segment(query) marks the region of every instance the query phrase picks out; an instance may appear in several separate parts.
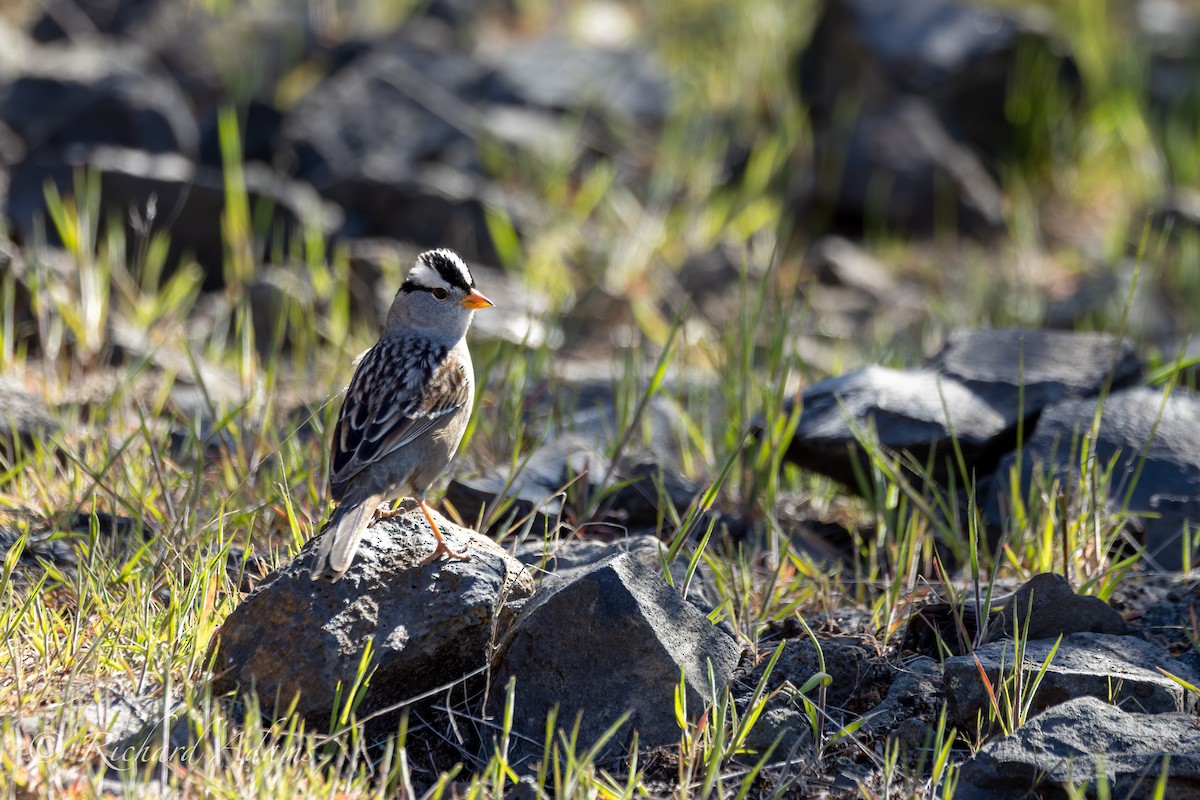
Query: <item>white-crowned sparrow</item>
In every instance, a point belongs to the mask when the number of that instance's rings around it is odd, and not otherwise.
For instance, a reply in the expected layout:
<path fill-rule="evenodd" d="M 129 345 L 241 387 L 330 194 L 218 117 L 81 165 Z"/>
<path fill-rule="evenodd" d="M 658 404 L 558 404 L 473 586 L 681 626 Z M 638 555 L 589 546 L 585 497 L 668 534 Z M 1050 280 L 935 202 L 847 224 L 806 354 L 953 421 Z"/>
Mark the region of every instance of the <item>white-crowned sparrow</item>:
<path fill-rule="evenodd" d="M 348 569 L 363 533 L 375 520 L 390 515 L 378 508 L 382 502 L 397 497 L 414 496 L 437 538 L 437 547 L 425 564 L 443 554 L 464 561 L 468 554 L 448 547 L 424 500 L 427 489 L 448 465 L 463 436 L 473 404 L 473 368 L 465 337 L 475 311 L 493 304 L 476 289 L 467 265 L 453 251 L 441 249 L 422 253 L 394 298 L 379 341 L 362 357 L 347 390 L 331 442 L 331 496 L 339 503 L 317 548 L 312 576 L 338 580 Z"/>

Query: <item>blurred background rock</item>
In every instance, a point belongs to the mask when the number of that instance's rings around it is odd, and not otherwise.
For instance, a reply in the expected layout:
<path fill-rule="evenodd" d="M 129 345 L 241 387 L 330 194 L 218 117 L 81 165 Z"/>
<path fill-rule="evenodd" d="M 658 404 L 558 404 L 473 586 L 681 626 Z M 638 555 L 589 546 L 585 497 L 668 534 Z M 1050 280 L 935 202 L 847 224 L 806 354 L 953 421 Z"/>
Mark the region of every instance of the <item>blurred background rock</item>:
<path fill-rule="evenodd" d="M 326 310 L 332 291 L 303 264 L 349 262 L 352 320 L 374 323 L 406 252 L 449 245 L 512 284 L 515 317 L 483 334 L 598 354 L 642 336 L 658 340 L 687 297 L 695 300 L 692 331 L 718 335 L 732 324 L 741 277 L 796 296 L 804 313 L 790 321 L 795 345 L 819 374 L 873 359 L 908 359 L 930 352 L 954 326 L 991 324 L 1115 330 L 1129 305 L 1128 331 L 1167 359 L 1186 349 L 1199 304 L 1200 5 L 1182 0 L 1046 2 L 671 0 L 650 5 L 610 1 L 242 2 L 227 0 L 48 0 L 5 4 L 0 28 L 0 201 L 8 239 L 1 260 L 12 326 L 7 347 L 36 352 L 48 342 L 37 324 L 41 274 L 59 247 L 86 259 L 67 227 L 119 246 L 133 280 L 155 285 L 187 267 L 205 292 L 253 291 L 259 347 L 291 301 Z"/>

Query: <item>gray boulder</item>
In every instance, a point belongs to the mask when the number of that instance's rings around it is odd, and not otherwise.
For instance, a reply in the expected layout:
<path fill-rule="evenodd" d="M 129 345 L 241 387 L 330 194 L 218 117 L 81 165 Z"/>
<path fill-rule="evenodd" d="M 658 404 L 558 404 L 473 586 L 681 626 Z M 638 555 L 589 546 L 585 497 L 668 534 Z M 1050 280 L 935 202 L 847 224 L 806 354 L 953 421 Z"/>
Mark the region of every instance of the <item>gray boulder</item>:
<path fill-rule="evenodd" d="M 44 403 L 14 380 L 0 377 L 0 455 L 13 460 L 18 449 L 28 449 L 40 441 L 48 447 L 53 447 L 48 437 L 59 433 L 61 427 Z"/>
<path fill-rule="evenodd" d="M 1015 622 L 1024 638 L 1033 639 L 1053 638 L 1061 634 L 1084 632 L 1124 635 L 1130 631 L 1124 620 L 1116 610 L 1097 597 L 1077 595 L 1063 576 L 1057 573 L 1042 573 L 1033 577 L 1008 598 L 989 623 L 988 638 L 994 640 L 1013 636 Z"/>
<path fill-rule="evenodd" d="M 515 677 L 514 731 L 537 742 L 544 741 L 547 716 L 557 706 L 557 725 L 569 731 L 580 711 L 579 746 L 587 749 L 626 711 L 633 712 L 627 724 L 606 747 L 607 754 L 618 754 L 627 746 L 632 730 L 638 731 L 641 748 L 677 743 L 680 733 L 675 717 L 673 697 L 683 672 L 688 713 L 696 718 L 713 698 L 708 678 L 710 668 L 719 692 L 726 684 L 739 660 L 740 647 L 633 554 L 619 554 L 565 581 L 548 582 L 531 598 L 497 652 L 491 698 L 502 703 L 508 679 Z M 534 756 L 532 750 L 515 759 Z"/>
<path fill-rule="evenodd" d="M 865 465 L 864 452 L 857 438 L 874 429 L 880 443 L 890 450 L 910 455 L 917 464 L 932 463 L 934 479 L 944 482 L 951 471 L 956 472 L 952 437 L 958 441 L 968 472 L 981 475 L 991 472 L 1002 458 L 1016 446 L 1019 427 L 1027 438 L 1040 413 L 1057 400 L 1096 396 L 1107 385 L 1126 386 L 1141 376 L 1141 368 L 1130 346 L 1110 336 L 1018 329 L 988 329 L 956 332 L 949 337 L 940 352 L 920 368 L 902 371 L 874 365 L 813 384 L 802 393 L 802 415 L 786 456 L 794 462 L 857 488 L 855 464 Z"/>
<path fill-rule="evenodd" d="M 1096 441 L 1090 451 L 1100 474 L 1113 465 L 1109 482 L 1097 490 L 1105 494 L 1109 510 L 1141 515 L 1128 524 L 1144 543 L 1146 564 L 1168 570 L 1179 570 L 1184 562 L 1180 538 L 1184 529 L 1200 520 L 1200 395 L 1179 387 L 1168 396 L 1158 389 L 1136 388 L 1113 393 L 1104 400 Z M 1021 454 L 1019 496 L 1030 497 L 1036 474 L 1060 480 L 1067 495 L 1093 489 L 1081 483 L 1081 439 L 1090 432 L 1099 404 L 1097 400 L 1081 399 L 1054 404 L 1041 415 L 1036 431 Z M 1006 503 L 1013 489 L 1009 476 L 1018 454 L 1009 454 L 999 464 L 995 491 L 987 500 L 985 510 L 991 523 L 1001 527 L 1007 522 Z"/>
<path fill-rule="evenodd" d="M 1172 658 L 1159 646 L 1131 636 L 1115 636 L 1091 633 L 1077 633 L 1064 637 L 1030 704 L 1033 713 L 1075 698 L 1090 696 L 1113 702 L 1130 711 L 1157 713 L 1195 710 L 1200 700 L 1160 672 L 1159 667 L 1195 685 L 1198 679 L 1186 665 Z M 990 698 L 979 672 L 980 663 L 994 688 L 1013 675 L 1016 658 L 1013 641 L 1007 640 L 984 645 L 969 655 L 950 658 L 945 661 L 945 681 L 949 718 L 962 727 L 974 729 L 978 717 L 986 724 L 989 717 Z M 1026 640 L 1021 668 L 1025 687 L 1029 687 L 1049 655 L 1055 639 Z"/>
<path fill-rule="evenodd" d="M 214 691 L 255 690 L 265 706 L 278 714 L 298 695 L 296 711 L 320 727 L 328 725 L 339 683 L 345 693 L 354 681 L 367 645 L 372 648 L 371 681 L 358 710 L 359 716 L 419 701 L 425 694 L 470 677 L 486 666 L 492 638 L 513 614 L 507 605 L 532 593 L 532 577 L 490 540 L 442 520 L 438 525 L 454 545 L 469 542 L 471 561 L 420 563 L 434 549 L 434 539 L 420 511 L 412 511 L 369 528 L 346 575 L 336 583 L 311 580 L 311 553 L 319 536 L 250 595 L 225 619 L 215 640 Z"/>
<path fill-rule="evenodd" d="M 1066 789 L 1087 787 L 1084 797 L 1119 797 L 1140 800 L 1155 797 L 1156 782 L 1165 767 L 1168 775 L 1165 798 L 1200 798 L 1200 729 L 1192 715 L 1179 713 L 1146 714 L 1129 713 L 1091 696 L 1068 701 L 1034 717 L 1012 735 L 987 742 L 962 768 L 955 797 L 964 800 L 1003 800 L 1030 797 L 1067 797 Z M 1107 784 L 1107 791 L 1100 794 L 1099 783 Z M 1166 756 L 1170 757 L 1169 767 L 1163 764 Z"/>

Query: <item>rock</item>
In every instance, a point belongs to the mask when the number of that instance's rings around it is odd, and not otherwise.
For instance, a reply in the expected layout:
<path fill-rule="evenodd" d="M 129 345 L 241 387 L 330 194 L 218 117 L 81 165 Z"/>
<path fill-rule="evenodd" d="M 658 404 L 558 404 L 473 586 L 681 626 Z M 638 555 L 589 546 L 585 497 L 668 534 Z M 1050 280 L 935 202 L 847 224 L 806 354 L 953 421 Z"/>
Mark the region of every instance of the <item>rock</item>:
<path fill-rule="evenodd" d="M 661 574 L 662 556 L 669 544 L 651 535 L 636 535 L 610 542 L 579 539 L 556 541 L 535 537 L 518 545 L 512 555 L 527 566 L 535 576 L 544 577 L 544 581 L 556 585 L 573 580 L 602 562 L 623 553 L 629 553 L 645 566 Z M 688 586 L 685 598 L 706 615 L 712 614 L 720 604 L 720 596 L 711 571 L 702 559 Z M 672 563 L 670 569 L 674 586 L 682 592 L 687 578 L 687 552 Z M 730 635 L 735 634 L 728 619 L 724 619 L 718 626 Z"/>
<path fill-rule="evenodd" d="M 258 161 L 269 164 L 273 161 L 284 119 L 283 113 L 268 102 L 261 100 L 251 100 L 238 119 L 238 129 L 240 152 L 243 161 Z M 223 168 L 226 158 L 220 138 L 220 114 L 218 111 L 202 121 L 197 156 L 198 163 L 217 168 Z"/>
<path fill-rule="evenodd" d="M 918 605 L 908 618 L 901 644 L 901 652 L 914 653 L 929 657 L 943 658 L 946 654 L 969 655 L 978 639 L 980 612 L 986 622 L 989 613 L 984 608 L 977 609 L 976 604 L 969 598 L 955 604 L 937 598 Z M 983 598 L 979 597 L 979 605 L 983 606 Z"/>
<path fill-rule="evenodd" d="M 895 280 L 888 269 L 860 246 L 842 237 L 830 235 L 820 238 L 811 247 L 805 258 L 805 266 L 814 273 L 819 283 L 823 285 L 845 287 L 862 293 L 874 302 L 882 302 L 891 299 L 897 288 Z"/>
<path fill-rule="evenodd" d="M 750 272 L 751 280 L 760 278 L 751 261 L 734 245 L 725 243 L 706 251 L 689 253 L 680 265 L 674 277 L 684 294 L 702 317 L 717 327 L 733 325 L 741 308 L 739 288 L 744 268 Z M 663 311 L 668 317 L 676 311 L 668 305 Z"/>
<path fill-rule="evenodd" d="M 198 130 L 184 96 L 145 54 L 129 47 L 91 43 L 87 45 L 33 47 L 23 60 L 20 72 L 0 87 L 0 121 L 22 139 L 27 160 L 36 163 L 51 158 L 70 145 L 96 146 L 105 145 L 143 150 L 149 153 L 194 153 L 198 140 Z"/>
<path fill-rule="evenodd" d="M 254 345 L 260 355 L 266 360 L 279 351 L 288 352 L 295 343 L 296 335 L 311 335 L 311 320 L 314 315 L 323 315 L 328 309 L 319 305 L 317 294 L 310 280 L 310 274 L 302 264 L 290 266 L 264 265 L 258 268 L 252 283 L 246 289 L 253 313 Z M 305 330 L 300 334 L 297 330 L 298 321 Z"/>
<path fill-rule="evenodd" d="M 1112 393 L 1104 401 L 1097 438 L 1090 452 L 1098 465 L 1114 464 L 1109 485 L 1098 487 L 1114 512 L 1124 507 L 1129 513 L 1154 512 L 1135 521 L 1145 549 L 1144 563 L 1166 570 L 1178 570 L 1182 564 L 1181 533 L 1193 520 L 1200 520 L 1200 397 L 1184 388 L 1177 388 L 1168 395 L 1152 388 L 1134 388 Z M 1055 404 L 1044 411 L 1021 456 L 1020 485 L 1015 491 L 1028 498 L 1035 470 L 1060 480 L 1069 499 L 1077 491 L 1091 491 L 1081 484 L 1079 438 L 1089 433 L 1099 405 L 1095 399 L 1078 399 Z M 1016 454 L 1004 457 L 997 470 L 996 490 L 987 499 L 985 509 L 990 523 L 1001 528 L 1008 522 L 1001 508 L 1014 489 L 1008 477 L 1016 461 Z"/>
<path fill-rule="evenodd" d="M 110 737 L 106 740 L 106 751 L 102 758 L 109 778 L 120 778 L 135 771 L 148 775 L 167 765 L 184 766 L 197 760 L 201 746 L 201 733 L 207 729 L 205 712 L 180 702 L 151 697 L 146 699 L 135 698 L 140 714 L 131 714 L 124 720 L 126 733 L 116 740 Z M 138 727 L 130 726 L 140 716 L 143 723 Z"/>
<path fill-rule="evenodd" d="M 1136 245 L 1142 240 L 1143 226 L 1148 223 L 1150 227 L 1150 246 L 1157 248 L 1161 246 L 1164 240 L 1177 247 L 1184 238 L 1200 236 L 1200 190 L 1185 188 L 1176 188 L 1152 204 L 1150 208 L 1137 216 L 1136 223 L 1131 229 L 1127 238 Z"/>
<path fill-rule="evenodd" d="M 1077 595 L 1063 576 L 1056 573 L 1043 573 L 1033 577 L 1008 599 L 991 620 L 988 629 L 988 639 L 1013 638 L 1014 620 L 1022 638 L 1031 640 L 1048 639 L 1079 632 L 1090 632 L 1120 636 L 1130 632 L 1122 616 L 1100 598 Z"/>
<path fill-rule="evenodd" d="M 531 598 L 498 648 L 491 697 L 502 700 L 509 677 L 516 677 L 513 730 L 535 742 L 538 756 L 549 712 L 558 706 L 557 726 L 570 730 L 580 712 L 579 749 L 588 748 L 626 710 L 633 712 L 628 724 L 607 745 L 605 753 L 624 751 L 632 729 L 638 731 L 641 748 L 677 742 L 681 733 L 675 720 L 673 696 L 684 674 L 688 714 L 695 719 L 712 699 L 708 676 L 710 666 L 719 692 L 726 684 L 739 659 L 740 647 L 631 554 L 622 554 L 602 562 L 570 580 L 543 587 Z M 511 762 L 535 756 L 531 749 Z"/>
<path fill-rule="evenodd" d="M 605 453 L 615 450 L 623 433 L 617 430 L 617 414 L 610 396 L 600 395 L 592 407 L 584 397 L 575 398 L 580 409 L 559 427 L 565 432 L 547 441 L 516 466 L 499 466 L 477 477 L 451 481 L 446 498 L 468 519 L 477 519 L 481 512 L 508 498 L 515 501 L 510 511 L 492 521 L 487 530 L 497 535 L 531 519 L 533 533 L 554 530 L 562 520 L 578 526 L 616 527 L 626 532 L 660 531 L 665 517 L 664 500 L 682 517 L 701 490 L 700 485 L 678 471 L 675 458 L 686 433 L 679 406 L 663 395 L 652 398 L 641 418 L 640 435 L 631 436 L 615 468 Z M 696 526 L 702 534 L 713 516 L 706 512 Z"/>
<path fill-rule="evenodd" d="M 679 472 L 677 466 L 657 460 L 651 451 L 644 451 L 622 459 L 614 473 L 614 490 L 606 496 L 597 515 L 629 530 L 655 530 L 669 518 L 663 506 L 668 504 L 682 518 L 703 490 L 699 484 Z M 703 512 L 696 525 L 698 535 L 702 535 L 713 517 L 712 512 Z"/>
<path fill-rule="evenodd" d="M 451 541 L 470 540 L 471 561 L 420 564 L 434 548 L 433 536 L 419 511 L 413 511 L 369 528 L 347 573 L 338 583 L 311 580 L 311 555 L 318 537 L 314 537 L 291 563 L 278 570 L 227 617 L 215 639 L 214 692 L 254 689 L 271 713 L 281 713 L 298 694 L 296 710 L 323 731 L 328 726 L 339 682 L 348 689 L 353 683 L 368 644 L 372 651 L 370 683 L 358 711 L 360 718 L 381 709 L 410 704 L 426 693 L 468 678 L 486 665 L 494 629 L 512 615 L 506 604 L 530 595 L 533 581 L 527 571 L 489 540 L 442 520 L 438 525 Z M 386 716 L 374 722 L 394 732 L 395 716 Z"/>
<path fill-rule="evenodd" d="M 946 654 L 970 655 L 973 643 L 1012 637 L 1012 613 L 1015 608 L 1024 639 L 1042 639 L 1083 632 L 1125 635 L 1131 632 L 1120 613 L 1098 598 L 1076 595 L 1064 578 L 1054 573 L 1038 574 L 1005 598 L 1001 586 L 994 586 L 990 610 L 982 608 L 987 635 L 981 639 L 976 604 L 968 597 L 955 604 L 937 599 L 919 605 L 908 618 L 901 646 L 902 651 L 940 657 Z M 1032 613 L 1026 614 L 1032 600 Z"/>
<path fill-rule="evenodd" d="M 64 195 L 73 194 L 73 174 L 82 166 L 100 173 L 100 217 L 124 220 L 130 227 L 125 237 L 134 252 L 144 237 L 130 218 L 151 216 L 150 231 L 170 233 L 169 266 L 176 266 L 190 253 L 205 271 L 204 288 L 213 290 L 224 285 L 225 245 L 222 218 L 227 199 L 222 171 L 198 166 L 178 154 L 159 155 L 127 149 L 103 147 L 94 149 L 72 148 L 65 151 L 61 160 L 23 163 L 13 170 L 8 213 L 14 224 L 26 238 L 32 238 L 45 216 L 44 183 L 52 180 Z M 261 164 L 244 165 L 245 188 L 250 209 L 269 207 L 272 236 L 257 244 L 265 258 L 267 248 L 276 244 L 275 235 L 282 236 L 285 250 L 290 237 L 301 236 L 306 226 L 328 237 L 342 224 L 339 209 L 321 201 L 309 186 L 278 176 Z"/>
<path fill-rule="evenodd" d="M 917 463 L 927 464 L 933 455 L 934 478 L 941 481 L 958 467 L 952 463 L 952 433 L 957 438 L 968 471 L 980 475 L 992 472 L 1002 457 L 1017 446 L 1018 422 L 1024 420 L 1026 437 L 1046 405 L 1067 398 L 1097 396 L 1110 380 L 1118 388 L 1138 380 L 1142 370 L 1130 346 L 1110 336 L 1013 329 L 955 331 L 939 352 L 920 369 L 900 371 L 874 366 L 816 383 L 803 391 L 801 418 L 786 457 L 856 489 L 854 458 L 865 464 L 855 433 L 876 430 L 880 443 L 894 451 L 910 453 Z"/>
<path fill-rule="evenodd" d="M 492 510 L 499 501 L 512 499 L 511 509 L 493 521 L 487 528 L 488 533 L 496 534 L 509 532 L 515 524 L 520 529 L 528 524 L 535 537 L 555 531 L 563 519 L 573 520 L 576 510 L 567 501 L 567 488 L 575 497 L 580 492 L 590 493 L 599 490 L 610 462 L 582 438 L 568 435 L 554 439 L 535 450 L 514 468 L 497 467 L 491 473 L 463 480 L 451 480 L 446 492 L 446 499 L 465 519 L 477 520 L 485 510 Z"/>
<path fill-rule="evenodd" d="M 1096 325 L 1115 328 L 1125 319 L 1129 330 L 1135 330 L 1144 347 L 1155 348 L 1172 355 L 1178 353 L 1180 337 L 1191 335 L 1190 323 L 1185 322 L 1189 312 L 1178 288 L 1172 287 L 1161 276 L 1142 269 L 1138 257 L 1129 257 L 1114 265 L 1094 268 L 1077 277 L 1066 293 L 1052 299 L 1047 308 L 1045 323 L 1047 327 L 1067 330 Z M 1150 244 L 1155 248 L 1158 240 L 1152 233 Z"/>
<path fill-rule="evenodd" d="M 1068 701 L 1034 717 L 1011 735 L 986 742 L 976 755 L 962 766 L 954 796 L 963 800 L 1006 800 L 1032 796 L 1067 796 L 1066 788 L 1089 787 L 1086 797 L 1107 796 L 1147 800 L 1155 795 L 1155 783 L 1164 768 L 1164 756 L 1170 756 L 1165 798 L 1192 798 L 1200 796 L 1200 727 L 1190 715 L 1175 713 L 1148 714 L 1130 713 L 1090 696 Z M 1103 791 L 1098 786 L 1102 781 L 1107 785 Z"/>
<path fill-rule="evenodd" d="M 1140 55 L 1146 63 L 1144 88 L 1149 107 L 1158 123 L 1164 127 L 1195 119 L 1196 110 L 1200 105 L 1200 92 L 1197 88 L 1197 80 L 1200 75 L 1200 60 L 1197 56 L 1197 44 L 1200 40 L 1200 17 L 1194 4 L 1181 0 L 1142 0 L 1134 5 L 1131 23 Z"/>
<path fill-rule="evenodd" d="M 969 469 L 977 466 L 982 472 L 997 462 L 1007 447 L 1002 438 L 1011 425 L 1010 419 L 954 380 L 927 369 L 903 371 L 871 366 L 811 385 L 803 392 L 801 417 L 785 456 L 792 462 L 838 480 L 853 490 L 860 489 L 854 463 L 866 468 L 865 454 L 854 432 L 866 437 L 873 430 L 882 445 L 893 451 L 907 453 L 918 464 L 934 463 L 935 479 L 945 476 L 952 465 L 943 460 L 952 455 L 951 434 L 956 436 Z"/>
<path fill-rule="evenodd" d="M 19 451 L 34 448 L 39 442 L 49 449 L 55 449 L 50 437 L 60 434 L 61 427 L 44 403 L 14 380 L 0 377 L 0 451 L 11 464 Z"/>
<path fill-rule="evenodd" d="M 945 697 L 942 689 L 943 673 L 941 665 L 935 658 L 920 657 L 906 661 L 895 669 L 885 697 L 881 702 L 864 715 L 867 719 L 863 727 L 864 733 L 890 734 L 905 723 L 917 723 L 922 733 L 936 725 Z"/>
<path fill-rule="evenodd" d="M 843 337 L 857 341 L 870 340 L 885 332 L 888 337 L 904 337 L 906 332 L 924 324 L 927 314 L 928 301 L 920 287 L 896 280 L 890 270 L 862 247 L 840 236 L 828 235 L 817 240 L 805 255 L 803 267 L 807 280 L 803 285 L 803 302 L 815 319 L 817 328 L 824 336 Z M 795 336 L 793 342 L 802 343 L 802 336 Z"/>
<path fill-rule="evenodd" d="M 1199 678 L 1158 646 L 1133 637 L 1088 633 L 1075 633 L 1064 637 L 1029 707 L 1032 714 L 1075 698 L 1089 696 L 1112 702 L 1130 710 L 1152 713 L 1196 710 L 1200 700 L 1157 670 L 1161 667 L 1195 685 Z M 1015 662 L 1014 642 L 1005 640 L 981 646 L 971 655 L 953 657 L 945 660 L 945 681 L 949 718 L 960 727 L 973 730 L 979 718 L 987 725 L 990 713 L 989 695 L 980 677 L 978 659 L 994 687 L 1012 676 Z M 1024 642 L 1023 681 L 1028 688 L 1049 655 L 1056 640 L 1041 639 Z"/>
<path fill-rule="evenodd" d="M 867 115 L 905 94 L 927 98 L 941 123 L 959 140 L 999 161 L 1013 153 L 1019 128 L 1010 110 L 1010 88 L 1025 68 L 1047 66 L 1040 74 L 1055 76 L 1057 87 L 1070 97 L 1079 81 L 1072 61 L 1063 55 L 1065 48 L 1049 34 L 1048 17 L 1031 12 L 1031 7 L 1002 9 L 952 0 L 912 0 L 902 3 L 883 3 L 872 0 L 830 0 L 824 4 L 808 47 L 798 61 L 798 81 L 818 138 L 836 127 L 839 111 L 862 108 Z"/>
<path fill-rule="evenodd" d="M 154 0 L 49 0 L 42 4 L 43 13 L 31 26 L 30 33 L 37 42 L 57 41 L 65 38 L 84 39 L 100 34 L 120 36 L 135 28 L 159 3 Z"/>
<path fill-rule="evenodd" d="M 841 165 L 835 174 L 820 173 L 813 184 L 802 189 L 797 213 L 807 226 L 824 224 L 841 231 L 858 234 L 867 229 L 921 235 L 944 231 L 984 234 L 998 232 L 1004 225 L 1004 200 L 1000 190 L 975 153 L 952 138 L 927 102 L 910 96 L 858 117 L 849 131 L 831 132 L 815 139 L 816 162 Z"/>
<path fill-rule="evenodd" d="M 821 670 L 821 655 L 824 661 L 824 669 L 832 678 L 826 689 L 826 700 L 833 708 L 854 713 L 863 713 L 881 700 L 892 678 L 892 668 L 865 640 L 852 636 L 822 637 L 818 639 L 821 650 L 820 657 L 811 639 L 803 636 L 786 641 L 784 651 L 768 679 L 768 689 L 774 689 L 788 682 L 796 690 Z M 763 659 L 742 683 L 743 688 L 753 689 L 761 678 L 769 659 Z M 816 689 L 808 695 L 810 699 L 816 700 Z M 749 700 L 744 692 L 741 700 Z"/>
<path fill-rule="evenodd" d="M 1107 334 L 1023 329 L 978 329 L 957 331 L 950 335 L 941 349 L 928 363 L 929 367 L 960 382 L 990 405 L 1001 410 L 1012 426 L 1021 415 L 1032 421 L 1047 406 L 1065 399 L 1098 396 L 1105 388 L 1118 389 L 1133 385 L 1142 378 L 1142 367 L 1130 342 Z"/>
<path fill-rule="evenodd" d="M 646 405 L 634 431 L 621 454 L 623 460 L 633 464 L 639 461 L 678 465 L 685 447 L 689 446 L 688 427 L 690 421 L 676 397 L 693 388 L 685 379 L 675 376 L 674 380 L 668 379 L 660 392 L 655 394 Z M 577 385 L 577 411 L 564 421 L 562 429 L 572 435 L 582 437 L 594 448 L 603 451 L 614 447 L 622 439 L 633 420 L 619 418 L 611 380 L 606 380 L 601 386 Z M 629 403 L 629 415 L 641 399 L 640 391 Z"/>
<path fill-rule="evenodd" d="M 1200 585 L 1188 575 L 1166 574 L 1146 574 L 1136 581 L 1123 581 L 1116 589 L 1110 602 L 1118 610 L 1127 617 L 1140 636 L 1161 645 L 1169 652 L 1187 662 L 1200 674 L 1200 652 L 1195 649 L 1190 633 L 1192 617 L 1200 618 Z"/>
<path fill-rule="evenodd" d="M 30 527 L 18 563 L 21 567 L 38 569 L 43 561 L 52 564 L 63 573 L 74 568 L 78 561 L 73 542 L 54 531 L 44 527 L 34 528 Z M 0 527 L 0 558 L 6 558 L 26 530 L 5 526 Z"/>
<path fill-rule="evenodd" d="M 671 87 L 663 72 L 644 50 L 624 49 L 582 45 L 565 39 L 552 36 L 517 48 L 504 48 L 492 63 L 507 89 L 525 104 L 575 116 L 590 116 L 606 122 L 632 122 L 643 128 L 656 129 L 662 125 L 671 102 Z"/>
<path fill-rule="evenodd" d="M 375 45 L 307 94 L 286 117 L 282 132 L 282 146 L 290 155 L 293 175 L 313 184 L 322 195 L 342 205 L 352 215 L 354 235 L 390 237 L 425 247 L 451 247 L 470 261 L 500 262 L 487 229 L 474 140 L 476 104 L 495 97 L 491 71 L 458 52 L 435 50 L 402 34 Z"/>

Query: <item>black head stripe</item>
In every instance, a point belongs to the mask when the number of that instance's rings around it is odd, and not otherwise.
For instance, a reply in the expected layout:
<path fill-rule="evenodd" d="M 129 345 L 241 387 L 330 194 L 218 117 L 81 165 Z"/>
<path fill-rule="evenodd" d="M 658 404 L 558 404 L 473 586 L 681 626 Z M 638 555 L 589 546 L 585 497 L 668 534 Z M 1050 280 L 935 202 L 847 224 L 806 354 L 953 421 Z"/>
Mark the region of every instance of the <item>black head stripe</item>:
<path fill-rule="evenodd" d="M 453 253 L 443 250 L 433 250 L 422 254 L 421 258 L 431 267 L 437 271 L 440 277 L 450 285 L 467 292 L 474 288 L 474 280 L 465 266 Z"/>

